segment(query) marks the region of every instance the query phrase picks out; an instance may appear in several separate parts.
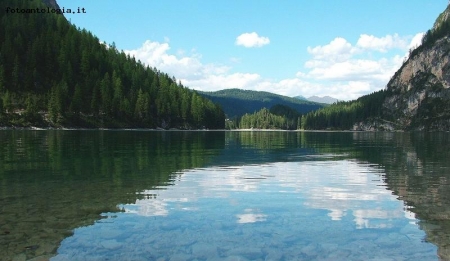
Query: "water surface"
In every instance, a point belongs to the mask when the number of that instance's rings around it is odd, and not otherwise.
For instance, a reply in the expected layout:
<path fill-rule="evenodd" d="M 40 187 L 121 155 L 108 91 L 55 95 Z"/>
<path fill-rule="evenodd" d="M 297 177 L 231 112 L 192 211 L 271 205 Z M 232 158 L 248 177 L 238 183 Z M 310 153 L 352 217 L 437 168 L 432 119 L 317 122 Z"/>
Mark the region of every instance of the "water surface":
<path fill-rule="evenodd" d="M 6 260 L 45 257 L 54 260 L 428 260 L 449 259 L 450 228 L 449 223 L 449 133 L 410 134 L 402 133 L 197 132 L 105 131 L 1 131 L 0 136 L 0 251 Z"/>

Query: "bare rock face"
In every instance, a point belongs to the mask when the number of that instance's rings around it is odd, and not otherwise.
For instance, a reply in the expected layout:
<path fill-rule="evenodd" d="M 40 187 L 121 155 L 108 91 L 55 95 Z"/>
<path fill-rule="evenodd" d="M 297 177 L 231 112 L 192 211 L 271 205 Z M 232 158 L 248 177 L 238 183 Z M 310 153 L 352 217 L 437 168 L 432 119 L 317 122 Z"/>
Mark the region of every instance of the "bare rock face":
<path fill-rule="evenodd" d="M 450 37 L 446 37 L 439 40 L 431 47 L 419 52 L 408 60 L 394 77 L 389 84 L 388 87 L 394 90 L 399 90 L 405 92 L 414 88 L 414 78 L 420 74 L 427 73 L 435 76 L 438 81 L 442 83 L 445 88 L 450 88 L 450 58 L 449 54 L 450 50 Z"/>
<path fill-rule="evenodd" d="M 439 37 L 431 41 L 426 41 L 419 47 L 411 53 L 409 58 L 396 73 L 391 79 L 387 86 L 389 93 L 383 105 L 384 109 L 384 118 L 397 123 L 400 129 L 419 130 L 450 130 L 450 27 L 448 27 L 450 16 L 450 10 L 448 6 L 447 8 L 438 18 L 433 28 L 428 32 L 432 34 L 440 30 Z"/>

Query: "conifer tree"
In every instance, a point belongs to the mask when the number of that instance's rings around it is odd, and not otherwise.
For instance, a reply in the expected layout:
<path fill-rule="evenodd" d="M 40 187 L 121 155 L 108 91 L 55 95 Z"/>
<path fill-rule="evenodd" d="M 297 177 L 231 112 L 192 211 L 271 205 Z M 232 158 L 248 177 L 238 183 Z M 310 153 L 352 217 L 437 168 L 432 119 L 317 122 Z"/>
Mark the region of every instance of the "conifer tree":
<path fill-rule="evenodd" d="M 103 126 L 103 122 L 117 122 L 124 126 L 157 127 L 162 121 L 169 122 L 175 127 L 196 127 L 201 126 L 210 127 L 224 125 L 224 113 L 213 104 L 202 97 L 197 96 L 193 98 L 193 91 L 185 88 L 172 77 L 153 68 L 145 66 L 134 58 L 118 51 L 114 44 L 108 45 L 99 42 L 99 39 L 86 30 L 81 30 L 70 24 L 63 16 L 54 14 L 42 15 L 8 15 L 4 12 L 0 12 L 0 74 L 0 96 L 4 113 L 12 113 L 16 109 L 27 110 L 28 104 L 36 107 L 36 111 L 42 110 L 49 114 L 52 125 L 66 123 L 68 119 L 90 126 Z M 2 5 L 23 8 L 44 8 L 42 1 L 1 0 Z M 23 117 L 18 114 L 13 117 Z M 192 107 L 193 101 L 197 106 Z M 193 111 L 197 117 L 192 116 Z"/>
<path fill-rule="evenodd" d="M 5 92 L 4 79 L 4 68 L 2 64 L 0 62 L 0 95 L 1 95 Z"/>
<path fill-rule="evenodd" d="M 3 96 L 3 107 L 5 112 L 11 113 L 13 110 L 12 102 L 11 99 L 11 95 L 9 91 L 6 91 L 4 95 Z"/>

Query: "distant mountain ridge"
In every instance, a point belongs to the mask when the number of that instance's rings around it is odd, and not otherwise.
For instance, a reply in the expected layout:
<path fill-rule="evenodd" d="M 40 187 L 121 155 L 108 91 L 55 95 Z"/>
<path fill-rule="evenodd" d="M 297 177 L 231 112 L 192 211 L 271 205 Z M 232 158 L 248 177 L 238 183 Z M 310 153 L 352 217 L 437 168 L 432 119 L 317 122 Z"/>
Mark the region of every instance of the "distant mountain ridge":
<path fill-rule="evenodd" d="M 306 99 L 313 102 L 329 104 L 332 104 L 338 102 L 339 100 L 330 96 L 325 96 L 321 97 L 317 96 L 312 96 Z"/>
<path fill-rule="evenodd" d="M 246 113 L 253 113 L 263 108 L 267 108 L 269 109 L 273 106 L 279 104 L 287 106 L 296 110 L 300 113 L 305 113 L 316 110 L 323 107 L 324 105 L 318 103 L 280 95 L 268 92 L 237 89 L 226 89 L 214 92 L 197 92 L 201 95 L 222 106 L 222 108 L 228 118 L 240 117 Z"/>
<path fill-rule="evenodd" d="M 332 104 L 338 102 L 339 102 L 339 100 L 330 96 L 321 96 L 323 97 L 317 96 L 311 96 L 307 98 L 301 95 L 297 95 L 299 96 L 294 96 L 294 98 L 301 100 L 313 102 L 327 104 Z"/>

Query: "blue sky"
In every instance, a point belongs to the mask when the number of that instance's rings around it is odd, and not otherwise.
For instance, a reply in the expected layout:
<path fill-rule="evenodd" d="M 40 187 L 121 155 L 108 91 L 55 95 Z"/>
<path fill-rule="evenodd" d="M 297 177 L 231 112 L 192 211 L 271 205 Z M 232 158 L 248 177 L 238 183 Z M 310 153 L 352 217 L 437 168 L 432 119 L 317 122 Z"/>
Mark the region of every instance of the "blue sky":
<path fill-rule="evenodd" d="M 144 0 L 123 1 L 99 0 L 58 0 L 60 7 L 75 9 L 81 7 L 86 8 L 86 14 L 65 14 L 78 27 L 85 28 L 110 45 L 114 42 L 117 48 L 162 71 L 174 76 L 189 88 L 207 91 L 213 91 L 228 88 L 238 88 L 273 92 L 289 96 L 302 95 L 306 97 L 329 95 L 345 101 L 384 88 L 392 75 L 401 65 L 410 48 L 420 42 L 420 34 L 431 28 L 436 18 L 447 6 L 448 0 L 394 0 L 365 1 L 347 0 L 286 0 L 280 1 L 232 0 L 222 1 L 166 0 L 162 1 Z"/>

